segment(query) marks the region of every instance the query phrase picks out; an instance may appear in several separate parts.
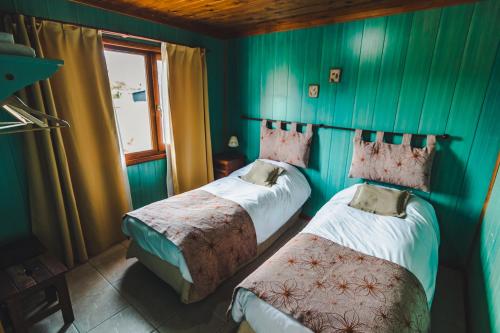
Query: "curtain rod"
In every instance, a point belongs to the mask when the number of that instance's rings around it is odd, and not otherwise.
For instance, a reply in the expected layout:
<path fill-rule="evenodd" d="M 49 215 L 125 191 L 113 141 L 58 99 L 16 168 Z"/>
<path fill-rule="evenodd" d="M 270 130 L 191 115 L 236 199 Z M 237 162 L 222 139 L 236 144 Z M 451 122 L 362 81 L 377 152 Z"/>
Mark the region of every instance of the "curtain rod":
<path fill-rule="evenodd" d="M 128 37 L 136 39 L 150 42 L 159 43 L 165 42 L 179 45 L 189 47 L 197 47 L 208 52 L 210 50 L 204 47 L 195 46 L 167 40 L 159 40 L 147 37 L 134 35 L 127 32 L 116 32 L 112 31 L 99 27 L 91 25 L 83 24 L 49 18 L 40 17 L 18 13 L 8 11 L 0 10 L 0 14 L 15 15 L 23 15 L 26 17 L 33 17 L 37 20 L 45 20 L 59 23 L 72 25 L 87 28 L 99 30 L 106 34 L 112 35 L 119 36 L 123 38 L 127 38 Z"/>
<path fill-rule="evenodd" d="M 100 29 L 102 32 L 104 34 L 111 37 L 117 37 L 122 39 L 126 39 L 130 38 L 141 41 L 145 41 L 160 44 L 164 42 L 175 44 L 188 47 L 194 47 L 192 46 L 175 42 L 163 41 L 146 37 L 138 36 L 126 33 L 123 33 Z M 207 49 L 203 47 L 197 47 L 204 51 L 208 52 L 208 49 Z"/>
<path fill-rule="evenodd" d="M 324 128 L 343 130 L 350 131 L 354 131 L 357 129 L 346 127 L 329 125 L 319 124 L 313 124 L 313 127 Z M 241 117 L 242 119 L 259 121 L 266 120 L 270 121 L 271 122 L 277 122 L 280 120 L 266 119 L 262 118 L 250 117 L 242 115 Z M 443 139 L 449 139 L 451 135 L 445 134 L 439 134 L 441 135 L 436 135 L 435 134 L 436 138 Z M 395 132 L 385 132 L 385 133 L 390 134 L 401 135 L 405 133 Z M 414 136 L 427 136 L 427 134 L 411 134 Z M 292 121 L 280 121 L 284 124 L 288 124 L 292 123 Z M 305 126 L 307 125 L 307 123 L 297 122 L 298 125 Z M 376 132 L 376 130 L 364 130 L 362 131 L 372 132 Z"/>

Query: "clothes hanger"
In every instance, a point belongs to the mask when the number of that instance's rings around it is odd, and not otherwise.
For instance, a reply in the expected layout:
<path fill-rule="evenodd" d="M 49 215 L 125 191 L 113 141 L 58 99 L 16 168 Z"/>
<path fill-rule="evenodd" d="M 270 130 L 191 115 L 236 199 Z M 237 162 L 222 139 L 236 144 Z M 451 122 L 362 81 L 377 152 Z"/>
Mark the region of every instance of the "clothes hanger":
<path fill-rule="evenodd" d="M 18 121 L 0 121 L 0 135 L 24 132 L 29 132 L 54 129 L 55 128 L 61 128 L 70 127 L 69 123 L 66 121 L 53 116 L 48 115 L 33 109 L 28 106 L 16 96 L 12 95 L 0 103 L 1 110 L 5 111 Z"/>

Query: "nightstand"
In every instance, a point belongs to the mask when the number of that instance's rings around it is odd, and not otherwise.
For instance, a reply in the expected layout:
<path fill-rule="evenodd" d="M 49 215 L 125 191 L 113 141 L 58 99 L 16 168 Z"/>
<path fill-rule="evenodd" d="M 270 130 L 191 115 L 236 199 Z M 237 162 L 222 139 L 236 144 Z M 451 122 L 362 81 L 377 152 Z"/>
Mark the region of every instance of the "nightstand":
<path fill-rule="evenodd" d="M 214 164 L 214 178 L 217 179 L 228 176 L 229 174 L 245 165 L 245 156 L 237 152 L 225 152 L 223 153 L 216 154 L 213 156 Z"/>

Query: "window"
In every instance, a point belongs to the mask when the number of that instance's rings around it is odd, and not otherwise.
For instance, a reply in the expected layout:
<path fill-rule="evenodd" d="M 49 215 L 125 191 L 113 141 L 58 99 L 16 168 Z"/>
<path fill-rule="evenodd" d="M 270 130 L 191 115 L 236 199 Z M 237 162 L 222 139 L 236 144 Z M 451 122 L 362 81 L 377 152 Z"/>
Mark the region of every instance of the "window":
<path fill-rule="evenodd" d="M 159 47 L 106 39 L 104 41 L 106 62 L 110 81 L 113 104 L 118 124 L 118 128 L 126 158 L 127 165 L 130 165 L 163 158 L 165 157 L 165 146 L 163 139 L 161 119 L 160 98 L 161 91 L 159 88 L 161 59 Z"/>

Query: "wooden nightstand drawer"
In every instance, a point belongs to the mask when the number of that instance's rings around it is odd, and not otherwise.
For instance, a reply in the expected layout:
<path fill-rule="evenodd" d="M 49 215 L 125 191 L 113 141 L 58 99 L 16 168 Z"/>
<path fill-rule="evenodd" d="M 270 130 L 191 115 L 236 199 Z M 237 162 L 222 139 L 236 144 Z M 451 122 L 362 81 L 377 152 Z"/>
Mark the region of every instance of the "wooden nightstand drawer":
<path fill-rule="evenodd" d="M 244 155 L 234 152 L 225 152 L 227 153 L 214 154 L 214 175 L 215 179 L 218 179 L 227 176 L 234 171 L 244 166 L 245 164 L 245 160 Z"/>

